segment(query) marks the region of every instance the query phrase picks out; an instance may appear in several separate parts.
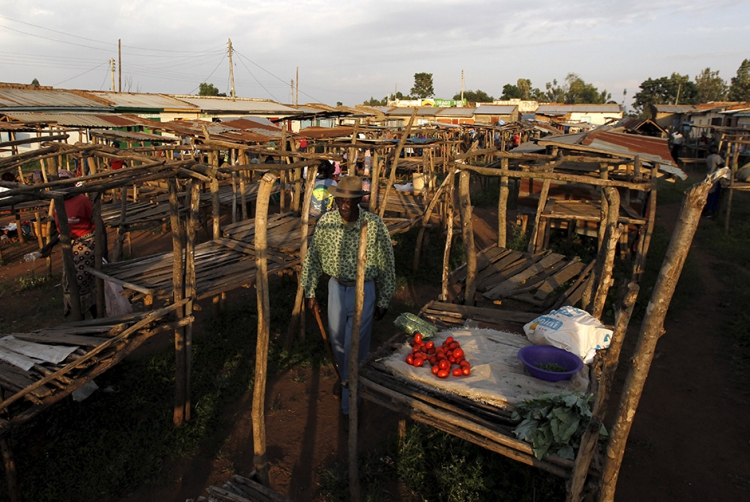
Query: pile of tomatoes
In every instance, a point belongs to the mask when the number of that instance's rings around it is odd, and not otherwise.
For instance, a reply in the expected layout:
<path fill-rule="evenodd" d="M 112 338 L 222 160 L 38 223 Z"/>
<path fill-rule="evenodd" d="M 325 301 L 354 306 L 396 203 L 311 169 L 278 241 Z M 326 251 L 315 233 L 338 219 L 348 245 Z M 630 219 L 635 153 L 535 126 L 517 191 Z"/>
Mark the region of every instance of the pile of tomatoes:
<path fill-rule="evenodd" d="M 460 343 L 450 336 L 445 340 L 441 346 L 435 346 L 433 341 L 424 342 L 420 333 L 416 332 L 413 339 L 410 343 L 412 347 L 412 352 L 406 356 L 406 363 L 418 367 L 424 366 L 428 361 L 431 366 L 433 374 L 440 378 L 446 378 L 450 375 L 457 376 L 468 376 L 471 372 L 471 366 L 469 362 L 465 360 L 464 353 L 460 346 Z M 453 368 L 454 364 L 458 366 Z"/>

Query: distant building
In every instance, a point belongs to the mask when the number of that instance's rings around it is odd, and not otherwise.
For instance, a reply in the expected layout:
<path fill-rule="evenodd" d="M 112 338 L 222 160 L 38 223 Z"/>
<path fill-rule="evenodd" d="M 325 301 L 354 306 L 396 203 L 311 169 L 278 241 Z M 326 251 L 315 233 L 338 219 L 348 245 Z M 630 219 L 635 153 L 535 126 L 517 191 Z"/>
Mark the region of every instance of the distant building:
<path fill-rule="evenodd" d="M 603 125 L 609 122 L 621 120 L 624 116 L 622 108 L 619 104 L 544 104 L 539 105 L 535 113 L 537 120 L 552 122 L 579 123 L 585 123 L 594 126 Z"/>

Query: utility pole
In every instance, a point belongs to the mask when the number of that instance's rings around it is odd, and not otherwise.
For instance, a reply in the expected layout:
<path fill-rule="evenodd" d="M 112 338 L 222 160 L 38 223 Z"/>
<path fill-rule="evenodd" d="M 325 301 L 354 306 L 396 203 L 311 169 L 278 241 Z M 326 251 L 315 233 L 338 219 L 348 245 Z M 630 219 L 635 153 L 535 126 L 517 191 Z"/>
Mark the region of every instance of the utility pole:
<path fill-rule="evenodd" d="M 291 79 L 290 84 L 290 102 L 294 102 L 295 84 L 295 80 L 293 79 Z"/>
<path fill-rule="evenodd" d="M 296 67 L 296 74 L 295 83 L 296 87 L 295 98 L 295 105 L 298 105 L 299 89 L 299 67 Z"/>
<path fill-rule="evenodd" d="M 461 70 L 461 102 L 463 107 L 464 94 L 464 91 L 465 87 L 464 86 L 464 70 Z"/>
<path fill-rule="evenodd" d="M 680 91 L 681 93 L 681 84 L 682 83 L 678 84 L 678 89 L 675 101 L 675 103 L 673 104 L 677 105 L 679 101 Z"/>
<path fill-rule="evenodd" d="M 110 61 L 111 73 L 111 92 L 115 92 L 115 59 L 111 57 Z"/>
<path fill-rule="evenodd" d="M 119 73 L 119 77 L 118 92 L 122 92 L 122 69 L 121 48 L 121 39 L 118 39 L 118 55 Z"/>
<path fill-rule="evenodd" d="M 231 96 L 233 100 L 236 98 L 235 89 L 234 79 L 233 64 L 233 52 L 232 43 L 231 39 L 228 39 L 228 49 L 230 73 L 231 91 Z"/>

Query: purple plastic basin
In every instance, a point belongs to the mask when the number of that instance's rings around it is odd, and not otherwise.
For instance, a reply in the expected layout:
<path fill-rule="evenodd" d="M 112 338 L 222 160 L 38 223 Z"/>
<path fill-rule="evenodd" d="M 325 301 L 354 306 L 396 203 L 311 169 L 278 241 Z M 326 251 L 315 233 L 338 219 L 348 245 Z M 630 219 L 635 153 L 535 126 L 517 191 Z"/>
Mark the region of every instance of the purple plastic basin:
<path fill-rule="evenodd" d="M 518 352 L 518 356 L 524 365 L 529 374 L 537 378 L 553 382 L 570 379 L 576 373 L 581 370 L 583 366 L 583 362 L 579 356 L 559 348 L 545 345 L 532 345 L 523 348 Z M 539 364 L 552 363 L 557 364 L 567 369 L 569 371 L 561 372 L 550 371 L 538 368 Z"/>

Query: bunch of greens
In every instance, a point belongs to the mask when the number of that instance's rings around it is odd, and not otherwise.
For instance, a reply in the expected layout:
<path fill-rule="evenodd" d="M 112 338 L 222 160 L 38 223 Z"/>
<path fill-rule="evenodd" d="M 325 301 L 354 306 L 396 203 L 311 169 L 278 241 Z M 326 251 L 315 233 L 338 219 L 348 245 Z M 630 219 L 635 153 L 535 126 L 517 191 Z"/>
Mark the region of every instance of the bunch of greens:
<path fill-rule="evenodd" d="M 583 396 L 571 393 L 562 392 L 558 394 L 549 393 L 544 394 L 533 400 L 527 400 L 517 406 L 512 418 L 521 421 L 513 432 L 518 438 L 531 444 L 535 457 L 541 459 L 551 453 L 566 459 L 574 460 L 582 436 L 592 416 L 590 404 L 593 395 Z M 606 428 L 602 425 L 600 432 L 600 439 L 607 436 Z"/>

